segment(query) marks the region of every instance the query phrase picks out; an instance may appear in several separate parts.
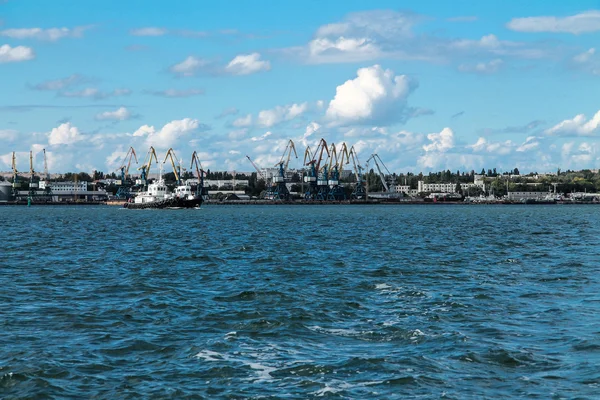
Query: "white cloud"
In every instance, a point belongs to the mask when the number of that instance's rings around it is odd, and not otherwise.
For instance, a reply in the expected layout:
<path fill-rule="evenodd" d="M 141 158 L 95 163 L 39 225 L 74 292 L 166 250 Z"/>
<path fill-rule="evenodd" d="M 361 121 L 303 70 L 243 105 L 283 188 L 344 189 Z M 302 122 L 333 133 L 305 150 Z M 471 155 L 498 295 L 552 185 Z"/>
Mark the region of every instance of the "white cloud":
<path fill-rule="evenodd" d="M 152 126 L 145 125 L 139 128 L 134 134 L 134 136 L 146 136 L 146 145 L 155 147 L 158 149 L 166 149 L 175 145 L 180 138 L 195 131 L 201 127 L 200 122 L 196 119 L 185 118 L 181 120 L 174 120 L 166 124 L 157 132 Z"/>
<path fill-rule="evenodd" d="M 125 96 L 131 94 L 131 90 L 127 89 L 116 89 L 111 92 L 103 92 L 96 88 L 86 88 L 78 91 L 66 92 L 60 92 L 58 95 L 62 97 L 83 98 L 91 98 L 95 100 L 106 99 L 104 98 L 112 97 Z"/>
<path fill-rule="evenodd" d="M 321 125 L 316 122 L 313 121 L 307 125 L 305 132 L 301 140 L 302 140 L 302 145 L 306 147 L 308 144 L 308 139 L 316 132 L 321 128 Z"/>
<path fill-rule="evenodd" d="M 540 144 L 540 143 L 537 137 L 531 136 L 526 139 L 526 140 L 523 144 L 516 149 L 517 152 L 527 152 L 538 148 Z"/>
<path fill-rule="evenodd" d="M 135 137 L 141 137 L 146 135 L 150 135 L 150 134 L 155 132 L 155 130 L 154 126 L 144 125 L 143 125 L 134 132 L 133 135 Z"/>
<path fill-rule="evenodd" d="M 107 111 L 96 115 L 96 120 L 109 120 L 122 121 L 130 119 L 132 116 L 131 112 L 125 107 L 121 107 L 114 111 Z"/>
<path fill-rule="evenodd" d="M 9 29 L 0 31 L 0 36 L 9 37 L 15 39 L 33 39 L 51 41 L 55 41 L 67 37 L 81 37 L 85 30 L 89 29 L 89 27 L 82 26 L 71 29 L 67 28 L 51 28 L 47 29 L 35 28 Z"/>
<path fill-rule="evenodd" d="M 232 124 L 235 127 L 247 127 L 252 125 L 252 116 L 253 115 L 249 114 L 245 116 L 235 119 Z"/>
<path fill-rule="evenodd" d="M 283 106 L 278 106 L 272 109 L 260 111 L 257 118 L 257 125 L 265 127 L 271 127 L 282 122 L 291 120 L 305 113 L 308 109 L 308 104 L 307 102 L 299 104 L 294 103 L 294 104 Z"/>
<path fill-rule="evenodd" d="M 267 71 L 271 69 L 271 66 L 269 61 L 260 60 L 260 53 L 250 53 L 252 54 L 240 55 L 236 56 L 233 60 L 231 60 L 225 68 L 225 72 L 230 74 L 237 75 L 246 75 L 255 73 L 263 71 Z"/>
<path fill-rule="evenodd" d="M 0 46 L 0 63 L 17 62 L 30 60 L 35 58 L 35 54 L 33 50 L 29 47 L 21 46 L 12 47 L 7 44 L 3 44 L 5 45 Z"/>
<path fill-rule="evenodd" d="M 83 137 L 78 128 L 74 126 L 69 122 L 62 124 L 56 128 L 53 128 L 51 132 L 48 135 L 48 143 L 51 145 L 56 145 L 65 144 L 67 145 L 72 144 L 83 139 Z"/>
<path fill-rule="evenodd" d="M 18 131 L 11 129 L 0 129 L 0 140 L 1 140 L 5 142 L 10 142 L 15 141 L 17 137 Z"/>
<path fill-rule="evenodd" d="M 264 140 L 271 135 L 272 135 L 272 132 L 269 131 L 264 134 L 260 136 L 256 137 L 252 137 L 251 140 L 254 141 L 262 141 Z"/>
<path fill-rule="evenodd" d="M 516 145 L 510 140 L 507 140 L 503 142 L 490 142 L 483 137 L 479 137 L 477 142 L 473 145 L 466 146 L 471 149 L 475 152 L 484 152 L 491 153 L 499 155 L 507 155 L 511 153 Z"/>
<path fill-rule="evenodd" d="M 406 111 L 406 99 L 416 85 L 405 75 L 394 76 L 394 72 L 389 69 L 385 70 L 378 65 L 362 68 L 357 71 L 357 77 L 337 87 L 335 97 L 330 102 L 326 112 L 326 118 L 335 125 L 356 124 L 366 123 L 378 120 L 401 120 L 407 116 L 402 113 Z"/>
<path fill-rule="evenodd" d="M 450 128 L 446 127 L 439 133 L 432 133 L 427 135 L 427 139 L 432 143 L 423 146 L 423 150 L 427 152 L 446 152 L 454 147 L 454 133 Z"/>
<path fill-rule="evenodd" d="M 83 83 L 89 80 L 78 74 L 73 74 L 65 78 L 47 81 L 37 84 L 32 87 L 37 90 L 61 90 L 78 84 Z"/>
<path fill-rule="evenodd" d="M 595 48 L 590 48 L 590 49 L 573 57 L 573 61 L 577 63 L 584 63 L 589 62 L 592 57 L 594 56 L 596 51 Z"/>
<path fill-rule="evenodd" d="M 572 119 L 564 120 L 556 125 L 546 130 L 545 133 L 549 135 L 564 136 L 589 136 L 597 134 L 600 126 L 600 110 L 590 119 L 588 121 L 584 114 L 577 115 Z"/>
<path fill-rule="evenodd" d="M 483 74 L 489 74 L 493 73 L 498 72 L 504 63 L 501 59 L 495 59 L 488 62 L 481 62 L 473 65 L 469 64 L 462 64 L 458 66 L 459 71 L 466 72 L 471 72 Z"/>
<path fill-rule="evenodd" d="M 145 91 L 145 93 L 157 96 L 171 98 L 175 98 L 190 97 L 204 94 L 204 91 L 200 89 L 188 89 L 184 90 L 170 89 L 159 91 Z"/>
<path fill-rule="evenodd" d="M 547 16 L 515 18 L 507 23 L 507 28 L 515 31 L 524 32 L 545 32 L 564 33 L 579 34 L 600 31 L 600 11 L 592 10 L 570 16 L 564 17 Z"/>
<path fill-rule="evenodd" d="M 167 30 L 163 28 L 155 27 L 143 27 L 145 28 L 134 29 L 130 31 L 130 34 L 134 36 L 161 36 L 166 34 Z"/>
<path fill-rule="evenodd" d="M 436 63 L 457 61 L 460 65 L 464 59 L 481 59 L 493 57 L 507 57 L 531 59 L 554 56 L 557 54 L 556 47 L 548 43 L 538 42 L 513 42 L 501 40 L 494 35 L 486 35 L 477 40 L 467 39 L 452 39 L 440 35 L 417 32 L 413 27 L 428 18 L 414 14 L 397 12 L 390 10 L 375 10 L 349 14 L 340 22 L 324 25 L 317 29 L 312 39 L 304 45 L 280 50 L 283 54 L 302 62 L 311 64 L 356 62 L 385 59 L 418 60 Z"/>
<path fill-rule="evenodd" d="M 173 65 L 170 69 L 170 71 L 179 76 L 186 77 L 193 76 L 201 70 L 209 65 L 209 62 L 203 59 L 192 56 L 188 56 L 185 60 L 180 63 Z"/>

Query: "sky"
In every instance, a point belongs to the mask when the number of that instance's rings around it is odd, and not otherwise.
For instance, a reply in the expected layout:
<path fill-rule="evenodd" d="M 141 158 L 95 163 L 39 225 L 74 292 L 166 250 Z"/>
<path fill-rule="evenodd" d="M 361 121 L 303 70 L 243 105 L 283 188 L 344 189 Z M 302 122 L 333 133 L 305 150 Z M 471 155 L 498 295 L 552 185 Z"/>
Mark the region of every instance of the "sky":
<path fill-rule="evenodd" d="M 36 171 L 44 169 L 42 149 L 46 149 L 50 173 L 116 171 L 132 145 L 141 165 L 152 145 L 162 162 L 169 147 L 188 167 L 192 152 L 197 151 L 204 167 L 212 170 L 253 171 L 246 154 L 260 167 L 273 167 L 281 158 L 290 138 L 296 145 L 298 159 L 293 158 L 289 167 L 301 168 L 306 147 L 313 149 L 322 137 L 330 144 L 355 146 L 361 165 L 375 152 L 393 173 L 494 169 L 501 171 L 542 172 L 599 168 L 600 148 L 597 138 L 600 133 L 600 1 L 515 1 L 511 0 L 445 1 L 219 1 L 90 0 L 86 1 L 0 0 L 0 171 L 9 171 L 14 150 L 19 171 L 29 171 L 29 151 L 34 151 Z"/>

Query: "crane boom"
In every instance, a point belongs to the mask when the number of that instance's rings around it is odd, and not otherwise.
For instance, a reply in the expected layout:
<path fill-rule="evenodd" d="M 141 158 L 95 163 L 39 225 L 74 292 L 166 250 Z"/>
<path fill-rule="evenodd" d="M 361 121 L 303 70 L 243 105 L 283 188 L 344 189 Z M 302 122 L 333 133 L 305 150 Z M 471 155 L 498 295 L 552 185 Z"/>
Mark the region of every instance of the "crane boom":
<path fill-rule="evenodd" d="M 378 155 L 378 154 L 375 153 L 371 155 L 371 157 L 367 160 L 367 164 L 371 159 L 373 159 L 376 165 L 377 170 L 378 170 L 381 181 L 384 187 L 386 192 L 390 191 L 389 187 L 385 179 L 385 176 L 382 171 L 378 161 L 376 160 L 380 159 L 379 160 L 384 167 L 390 176 L 391 175 L 389 171 L 383 162 Z"/>
<path fill-rule="evenodd" d="M 261 171 L 261 168 L 256 164 L 254 162 L 247 154 L 246 157 L 250 162 L 253 166 L 257 172 L 259 177 L 261 177 L 258 179 L 264 179 L 265 181 L 267 180 L 266 175 L 266 170 L 263 174 L 263 171 Z"/>
<path fill-rule="evenodd" d="M 354 170 L 357 182 L 362 182 L 362 167 L 359 162 L 357 154 L 355 149 L 354 146 L 352 146 L 349 153 L 352 159 L 353 163 Z"/>
<path fill-rule="evenodd" d="M 167 160 L 170 156 L 170 159 L 173 170 L 177 183 L 180 184 L 181 179 L 180 172 L 178 173 L 176 165 L 176 161 L 179 165 L 179 161 L 176 156 L 173 149 L 169 148 L 166 155 L 164 160 L 163 161 L 163 165 Z"/>
<path fill-rule="evenodd" d="M 49 175 L 47 162 L 46 151 L 44 147 L 43 151 L 44 161 L 44 174 L 45 176 L 47 181 L 51 180 Z"/>

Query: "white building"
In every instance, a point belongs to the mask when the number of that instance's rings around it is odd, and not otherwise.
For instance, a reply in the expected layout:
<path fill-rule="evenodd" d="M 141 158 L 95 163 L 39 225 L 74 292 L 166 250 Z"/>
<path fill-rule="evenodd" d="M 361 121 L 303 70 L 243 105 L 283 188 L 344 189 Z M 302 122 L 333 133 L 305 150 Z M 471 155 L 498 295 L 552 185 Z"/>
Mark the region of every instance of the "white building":
<path fill-rule="evenodd" d="M 437 183 L 427 184 L 423 181 L 419 181 L 417 191 L 420 193 L 426 192 L 437 193 L 456 193 L 456 183 Z M 485 192 L 485 184 L 483 175 L 474 175 L 474 183 L 461 183 L 460 186 L 463 193 L 467 193 L 469 189 L 476 187 L 480 188 Z"/>

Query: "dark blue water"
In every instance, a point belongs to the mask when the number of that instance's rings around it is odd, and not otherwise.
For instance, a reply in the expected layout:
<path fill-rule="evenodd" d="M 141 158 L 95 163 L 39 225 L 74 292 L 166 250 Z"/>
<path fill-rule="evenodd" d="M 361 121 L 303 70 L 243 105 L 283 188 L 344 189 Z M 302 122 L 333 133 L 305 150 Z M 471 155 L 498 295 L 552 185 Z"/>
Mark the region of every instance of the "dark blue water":
<path fill-rule="evenodd" d="M 0 398 L 299 398 L 441 398 L 458 399 L 539 398 L 599 398 L 600 389 L 600 207 L 587 206 L 207 206 L 199 210 L 126 210 L 108 207 L 0 207 Z"/>

